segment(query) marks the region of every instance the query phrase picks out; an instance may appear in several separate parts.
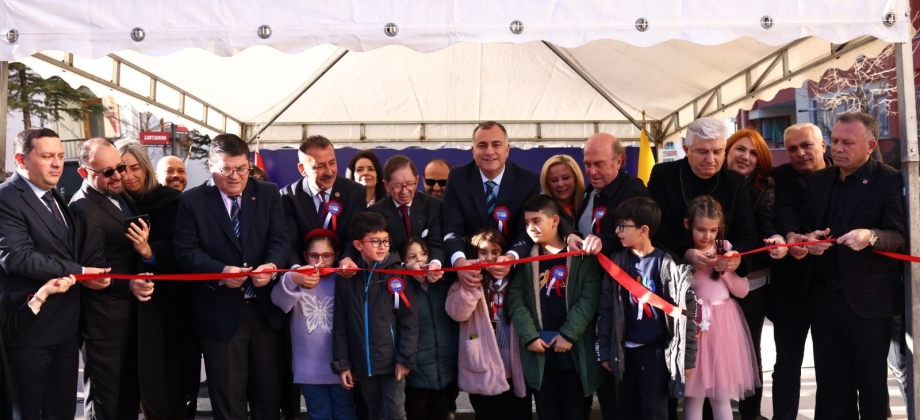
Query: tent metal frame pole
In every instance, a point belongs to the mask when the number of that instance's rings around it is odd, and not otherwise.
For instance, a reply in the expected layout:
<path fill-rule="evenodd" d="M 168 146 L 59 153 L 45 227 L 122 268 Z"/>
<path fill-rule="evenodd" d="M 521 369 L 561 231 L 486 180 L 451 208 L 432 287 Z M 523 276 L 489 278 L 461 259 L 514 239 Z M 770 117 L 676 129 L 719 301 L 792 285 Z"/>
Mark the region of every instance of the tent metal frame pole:
<path fill-rule="evenodd" d="M 251 144 L 256 138 L 270 126 L 307 92 L 311 88 L 330 70 L 350 51 L 347 50 L 339 49 L 335 58 L 321 69 L 313 79 L 280 110 L 265 124 L 255 133 L 246 141 Z"/>
<path fill-rule="evenodd" d="M 913 42 L 894 43 L 895 52 L 899 124 L 900 128 L 901 168 L 905 189 L 905 213 L 908 225 L 908 247 L 906 251 L 911 255 L 920 255 L 920 153 L 918 153 L 918 133 L 916 99 L 913 59 Z M 908 339 L 913 339 L 910 347 L 916 352 L 920 347 L 920 290 L 920 263 L 904 263 L 905 305 L 905 328 Z M 906 349 L 908 356 L 908 398 L 907 405 L 909 419 L 920 419 L 917 402 L 920 401 L 920 382 L 920 362 Z"/>
<path fill-rule="evenodd" d="M 107 55 L 113 60 L 113 71 L 112 80 L 107 80 L 74 66 L 71 54 L 65 55 L 70 58 L 62 61 L 41 53 L 35 53 L 32 57 L 59 68 L 112 89 L 155 107 L 174 114 L 215 132 L 222 133 L 226 127 L 221 128 L 208 124 L 207 119 L 208 111 L 235 121 L 242 129 L 242 122 L 190 93 L 123 59 L 114 54 Z M 121 74 L 121 66 L 127 66 L 151 79 L 150 89 L 145 95 L 134 91 L 122 85 Z M 169 87 L 179 92 L 180 100 L 177 109 L 156 100 L 156 87 L 161 84 Z M 201 104 L 204 115 L 193 116 L 185 112 L 187 99 L 191 99 Z"/>
<path fill-rule="evenodd" d="M 8 114 L 9 74 L 8 67 L 10 62 L 0 61 L 0 183 L 6 180 L 7 163 L 6 159 L 7 141 L 7 124 Z"/>
<path fill-rule="evenodd" d="M 735 108 L 742 102 L 808 71 L 817 68 L 850 52 L 879 41 L 871 36 L 835 46 L 824 56 L 798 67 L 790 67 L 790 52 L 809 38 L 798 39 L 786 45 L 738 73 L 734 74 L 704 93 L 660 119 L 664 126 L 659 138 L 666 138 L 683 130 L 697 118 L 713 115 L 723 111 Z M 735 82 L 742 76 L 745 80 L 745 94 L 732 98 L 723 98 L 723 88 Z M 691 118 L 681 118 L 680 114 L 686 109 L 685 116 Z M 781 64 L 781 70 L 776 70 Z"/>
<path fill-rule="evenodd" d="M 634 118 L 614 99 L 612 95 L 591 77 L 589 73 L 578 63 L 575 60 L 565 53 L 563 49 L 547 41 L 542 41 L 543 44 L 555 54 L 570 68 L 595 90 L 599 94 L 603 97 L 626 118 L 635 126 L 641 130 L 643 125 Z M 657 137 L 655 142 L 658 142 Z"/>

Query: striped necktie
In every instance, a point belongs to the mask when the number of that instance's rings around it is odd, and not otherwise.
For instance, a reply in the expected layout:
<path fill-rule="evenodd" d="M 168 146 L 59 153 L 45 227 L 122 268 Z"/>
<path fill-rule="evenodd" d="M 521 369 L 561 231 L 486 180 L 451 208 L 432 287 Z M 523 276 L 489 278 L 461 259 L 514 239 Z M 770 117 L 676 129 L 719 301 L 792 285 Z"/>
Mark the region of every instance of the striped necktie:
<path fill-rule="evenodd" d="M 494 189 L 498 184 L 491 180 L 485 181 L 486 189 L 486 205 L 488 209 L 488 216 L 491 217 L 495 209 L 496 205 L 496 199 Z"/>
<path fill-rule="evenodd" d="M 228 196 L 232 200 L 231 209 L 231 221 L 233 225 L 234 231 L 238 239 L 241 239 L 241 230 L 240 213 L 239 196 Z"/>

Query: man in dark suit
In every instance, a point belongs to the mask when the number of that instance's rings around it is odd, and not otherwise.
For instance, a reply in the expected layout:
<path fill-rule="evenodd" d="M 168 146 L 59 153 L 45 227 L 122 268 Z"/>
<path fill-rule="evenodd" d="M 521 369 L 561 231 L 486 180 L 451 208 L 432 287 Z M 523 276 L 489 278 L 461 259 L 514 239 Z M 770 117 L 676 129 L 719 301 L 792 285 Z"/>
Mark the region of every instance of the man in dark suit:
<path fill-rule="evenodd" d="M 406 156 L 398 155 L 386 160 L 383 171 L 383 181 L 390 195 L 384 200 L 371 206 L 368 211 L 383 215 L 388 223 L 392 250 L 398 250 L 409 236 L 416 236 L 425 241 L 429 248 L 429 269 L 436 269 L 441 267 L 445 258 L 442 241 L 441 200 L 431 195 L 417 193 L 418 173 L 414 163 Z M 440 279 L 443 273 L 439 272 L 431 272 L 427 275 L 432 282 Z"/>
<path fill-rule="evenodd" d="M 319 135 L 313 135 L 300 143 L 298 155 L 299 161 L 297 167 L 303 178 L 298 181 L 283 188 L 282 199 L 289 233 L 290 253 L 288 265 L 301 264 L 303 240 L 311 230 L 319 228 L 329 229 L 337 235 L 343 252 L 347 237 L 348 227 L 353 217 L 366 210 L 366 191 L 363 186 L 351 180 L 338 176 L 334 146 L 328 139 Z M 343 258 L 342 266 L 355 266 L 350 259 Z"/>
<path fill-rule="evenodd" d="M 575 249 L 580 245 L 582 250 L 591 254 L 602 253 L 606 255 L 621 251 L 623 247 L 616 234 L 616 219 L 615 210 L 620 203 L 630 198 L 639 196 L 648 197 L 650 193 L 641 180 L 630 175 L 623 168 L 626 156 L 625 149 L 614 136 L 606 133 L 599 133 L 587 139 L 584 146 L 584 162 L 587 179 L 590 183 L 586 190 L 582 206 L 576 210 L 575 219 L 576 224 L 575 229 L 585 237 L 583 241 L 576 235 L 569 235 L 569 246 Z"/>
<path fill-rule="evenodd" d="M 898 171 L 869 157 L 877 144 L 879 129 L 877 122 L 865 113 L 852 112 L 839 115 L 831 136 L 831 147 L 834 166 L 815 173 L 808 178 L 801 218 L 805 239 L 810 240 L 825 236 L 838 237 L 834 244 L 821 244 L 789 249 L 795 259 L 811 254 L 806 274 L 817 379 L 816 418 L 885 418 L 888 398 L 887 385 L 887 358 L 892 318 L 903 303 L 902 263 L 871 251 L 903 252 L 906 242 L 905 216 L 903 210 L 903 179 Z"/>
<path fill-rule="evenodd" d="M 286 264 L 290 253 L 283 208 L 278 188 L 273 184 L 249 178 L 248 145 L 236 135 L 222 134 L 212 140 L 208 163 L 213 179 L 181 194 L 175 234 L 176 258 L 180 268 L 188 272 L 211 273 L 239 273 L 239 277 L 222 280 L 196 282 L 194 290 L 194 328 L 200 338 L 208 380 L 209 394 L 216 419 L 234 419 L 247 418 L 247 400 L 253 419 L 279 419 L 279 377 L 277 356 L 283 312 L 271 302 L 270 292 L 276 281 L 271 274 L 263 271 Z"/>
<path fill-rule="evenodd" d="M 507 254 L 499 257 L 497 261 L 507 261 L 529 256 L 532 244 L 524 228 L 523 202 L 540 193 L 539 176 L 534 172 L 507 160 L 510 150 L 505 127 L 494 121 L 481 122 L 474 130 L 472 150 L 474 161 L 452 168 L 448 177 L 447 187 L 444 193 L 442 212 L 445 233 L 444 246 L 447 256 L 455 267 L 477 262 L 466 258 L 464 238 L 485 227 L 496 227 L 503 233 L 511 247 Z M 480 282 L 482 275 L 470 270 L 458 272 L 460 280 L 471 284 Z M 497 266 L 488 268 L 495 278 L 506 277 L 511 266 Z"/>
<path fill-rule="evenodd" d="M 724 123 L 716 119 L 707 117 L 695 120 L 688 126 L 684 147 L 686 158 L 673 162 L 659 163 L 653 167 L 648 186 L 651 196 L 661 208 L 662 213 L 661 224 L 654 240 L 699 270 L 711 266 L 718 272 L 737 271 L 742 276 L 746 274 L 741 258 L 715 258 L 693 248 L 690 236 L 683 223 L 688 204 L 696 197 L 707 195 L 714 197 L 722 206 L 724 214 L 725 237 L 733 246 L 734 250 L 741 252 L 756 248 L 760 243 L 756 236 L 751 199 L 743 176 L 723 166 L 728 130 Z"/>
<path fill-rule="evenodd" d="M 0 308 L 10 313 L 26 304 L 48 279 L 75 274 L 105 273 L 104 269 L 84 267 L 77 263 L 77 249 L 74 244 L 74 218 L 55 187 L 64 169 L 64 150 L 56 133 L 50 129 L 38 128 L 24 130 L 15 138 L 13 147 L 16 170 L 11 179 L 0 186 Z M 80 288 L 73 288 L 67 292 L 48 297 L 35 321 L 13 341 L 4 343 L 9 363 L 12 382 L 12 406 L 15 417 L 21 419 L 72 418 L 75 414 L 78 367 L 78 321 L 80 317 Z M 87 281 L 87 283 L 105 284 L 107 279 Z"/>
<path fill-rule="evenodd" d="M 771 279 L 769 317 L 773 323 L 776 348 L 776 361 L 773 374 L 773 415 L 776 420 L 793 420 L 797 418 L 800 394 L 801 371 L 807 336 L 810 326 L 810 306 L 804 299 L 805 272 L 808 262 L 789 258 L 784 258 L 773 263 Z M 790 162 L 774 168 L 772 175 L 776 184 L 775 191 L 774 215 L 777 231 L 789 240 L 796 239 L 796 232 L 802 232 L 800 218 L 808 176 L 833 164 L 825 155 L 826 146 L 819 128 L 812 123 L 801 123 L 788 127 L 784 133 L 784 143 Z"/>
<path fill-rule="evenodd" d="M 567 242 L 571 249 L 580 249 L 589 254 L 602 253 L 606 255 L 621 251 L 623 247 L 616 233 L 617 219 L 615 212 L 621 202 L 637 196 L 648 197 L 650 193 L 641 180 L 630 175 L 623 168 L 626 156 L 625 149 L 614 136 L 606 133 L 599 133 L 587 139 L 584 146 L 584 163 L 587 179 L 590 183 L 585 192 L 585 198 L 575 215 L 575 228 L 584 238 L 576 234 L 570 234 Z M 617 404 L 615 377 L 609 372 L 604 371 L 605 382 L 596 390 L 604 420 L 616 419 Z M 585 402 L 589 405 L 593 402 L 593 398 Z"/>
<path fill-rule="evenodd" d="M 106 288 L 84 282 L 83 299 L 84 387 L 86 395 L 84 403 L 85 417 L 91 419 L 120 419 L 137 414 L 140 398 L 137 371 L 137 302 L 134 293 L 141 297 L 151 288 L 143 281 L 118 280 L 116 276 Z M 126 166 L 114 145 L 104 138 L 93 138 L 83 143 L 78 156 L 78 173 L 85 179 L 80 190 L 72 197 L 69 207 L 75 218 L 75 240 L 82 265 L 111 267 L 111 273 L 134 274 L 142 271 L 142 258 L 126 234 L 125 219 L 140 215 L 132 200 L 125 193 L 122 181 Z M 144 236 L 149 232 L 149 227 L 140 231 Z M 141 241 L 146 246 L 146 238 Z"/>

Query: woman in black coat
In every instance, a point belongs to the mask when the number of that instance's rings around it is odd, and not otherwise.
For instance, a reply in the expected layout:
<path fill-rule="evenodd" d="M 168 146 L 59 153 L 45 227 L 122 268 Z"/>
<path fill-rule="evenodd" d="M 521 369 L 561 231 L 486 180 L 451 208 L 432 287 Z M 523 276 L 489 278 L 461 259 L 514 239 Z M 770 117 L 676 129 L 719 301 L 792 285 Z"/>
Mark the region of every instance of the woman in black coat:
<path fill-rule="evenodd" d="M 778 233 L 773 220 L 773 208 L 775 193 L 775 183 L 770 175 L 772 171 L 772 157 L 768 147 L 761 135 L 755 129 L 741 129 L 727 140 L 725 165 L 731 170 L 745 176 L 754 212 L 753 216 L 758 237 L 762 239 L 762 244 L 771 243 L 785 243 L 783 236 Z M 746 297 L 738 300 L 750 330 L 757 358 L 762 383 L 762 365 L 760 347 L 764 319 L 769 305 L 769 280 L 773 258 L 782 258 L 786 253 L 787 248 L 779 248 L 767 253 L 758 253 L 746 257 L 750 290 Z M 739 404 L 739 411 L 743 419 L 760 417 L 761 411 L 762 388 L 757 388 L 754 395 L 744 399 Z"/>
<path fill-rule="evenodd" d="M 146 419 L 185 419 L 187 398 L 197 393 L 200 373 L 200 352 L 192 327 L 192 298 L 191 283 L 182 281 L 157 281 L 149 300 L 140 302 L 138 308 L 139 379 L 142 397 L 141 405 Z M 133 199 L 141 215 L 149 215 L 150 220 L 148 241 L 150 256 L 144 260 L 147 271 L 162 274 L 179 272 L 174 256 L 173 233 L 178 210 L 179 190 L 157 184 L 153 166 L 144 147 L 137 141 L 120 141 L 115 144 L 128 168 L 122 178 L 125 189 Z"/>

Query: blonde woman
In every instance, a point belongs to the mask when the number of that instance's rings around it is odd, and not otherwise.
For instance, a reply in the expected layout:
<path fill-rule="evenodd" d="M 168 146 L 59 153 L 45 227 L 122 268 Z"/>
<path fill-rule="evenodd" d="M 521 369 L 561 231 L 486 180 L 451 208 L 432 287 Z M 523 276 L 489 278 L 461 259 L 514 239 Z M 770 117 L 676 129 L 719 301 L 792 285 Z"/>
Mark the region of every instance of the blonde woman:
<path fill-rule="evenodd" d="M 559 154 L 551 157 L 545 163 L 541 172 L 541 186 L 544 193 L 553 197 L 563 210 L 562 217 L 573 228 L 575 221 L 574 215 L 580 207 L 584 198 L 585 184 L 582 172 L 577 162 L 571 156 Z"/>

